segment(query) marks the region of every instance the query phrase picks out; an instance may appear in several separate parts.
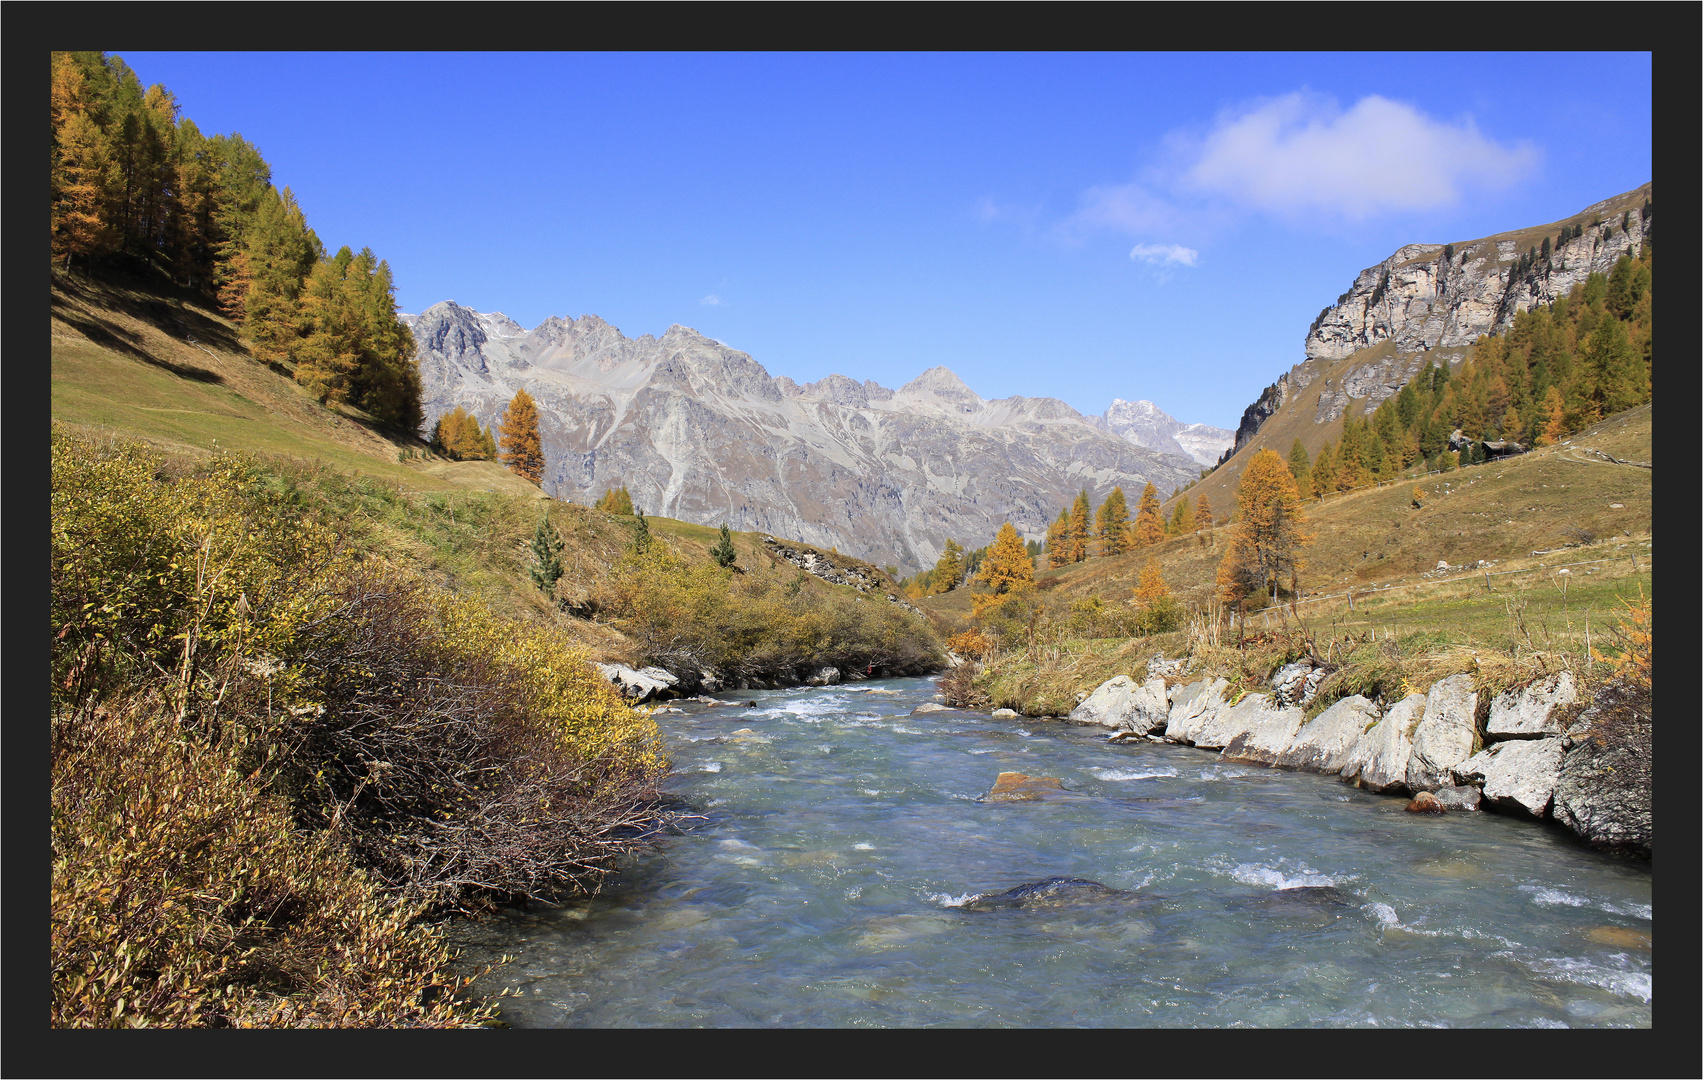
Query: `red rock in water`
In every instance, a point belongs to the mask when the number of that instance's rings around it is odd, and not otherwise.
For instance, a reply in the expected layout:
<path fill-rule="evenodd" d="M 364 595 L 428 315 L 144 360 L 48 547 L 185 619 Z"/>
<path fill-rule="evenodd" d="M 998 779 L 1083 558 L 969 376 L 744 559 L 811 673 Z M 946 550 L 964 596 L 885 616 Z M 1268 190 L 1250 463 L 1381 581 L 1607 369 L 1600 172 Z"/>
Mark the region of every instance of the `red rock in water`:
<path fill-rule="evenodd" d="M 1063 794 L 1062 779 L 1057 777 L 1031 777 L 1018 772 L 1001 772 L 986 797 L 986 801 L 1020 801 L 1042 798 L 1049 794 Z"/>
<path fill-rule="evenodd" d="M 1445 806 L 1435 795 L 1427 791 L 1420 791 L 1406 807 L 1408 813 L 1422 813 L 1441 814 L 1446 812 Z"/>

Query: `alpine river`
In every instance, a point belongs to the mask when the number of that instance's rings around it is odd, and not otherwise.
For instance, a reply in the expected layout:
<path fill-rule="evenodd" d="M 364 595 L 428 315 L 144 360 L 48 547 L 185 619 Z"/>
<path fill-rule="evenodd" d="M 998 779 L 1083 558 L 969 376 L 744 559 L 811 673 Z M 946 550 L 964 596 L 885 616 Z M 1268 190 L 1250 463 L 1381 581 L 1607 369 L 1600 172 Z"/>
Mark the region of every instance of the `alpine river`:
<path fill-rule="evenodd" d="M 1323 776 L 1224 763 L 1213 753 L 1157 743 L 1109 744 L 1102 729 L 960 711 L 909 715 L 935 692 L 930 679 L 899 679 L 835 687 L 722 694 L 732 704 L 675 703 L 684 711 L 657 716 L 676 766 L 667 786 L 696 817 L 590 899 L 462 924 L 454 936 L 474 966 L 513 956 L 478 985 L 486 994 L 512 987 L 501 1014 L 514 1027 L 1145 1027 L 1650 1027 L 1652 882 L 1649 864 L 1597 854 L 1552 828 L 1488 813 L 1405 814 L 1405 799 L 1370 794 Z M 1063 779 L 1062 795 L 1034 801 L 980 802 L 1002 770 Z M 1020 904 L 973 899 L 1053 877 L 1090 880 Z"/>

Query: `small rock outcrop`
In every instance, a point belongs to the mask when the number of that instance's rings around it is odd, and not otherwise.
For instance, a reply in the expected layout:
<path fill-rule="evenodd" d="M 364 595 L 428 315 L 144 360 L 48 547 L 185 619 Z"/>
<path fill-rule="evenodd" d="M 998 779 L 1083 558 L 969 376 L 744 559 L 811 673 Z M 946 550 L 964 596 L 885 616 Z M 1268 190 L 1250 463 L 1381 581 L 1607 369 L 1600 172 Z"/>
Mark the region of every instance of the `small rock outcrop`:
<path fill-rule="evenodd" d="M 1461 674 L 1441 680 L 1432 686 L 1427 696 L 1423 718 L 1414 732 L 1405 783 L 1410 791 L 1431 791 L 1454 784 L 1452 768 L 1466 760 L 1474 752 L 1476 739 L 1475 715 L 1477 696 L 1471 675 Z"/>
<path fill-rule="evenodd" d="M 1223 693 L 1229 685 L 1227 680 L 1219 678 L 1190 684 L 1173 693 L 1164 738 L 1169 742 L 1194 745 L 1197 737 L 1226 705 L 1223 699 Z"/>
<path fill-rule="evenodd" d="M 840 669 L 833 666 L 824 666 L 812 672 L 803 680 L 806 685 L 817 686 L 837 685 L 842 681 Z"/>
<path fill-rule="evenodd" d="M 1486 728 L 1486 736 L 1488 740 L 1529 739 L 1560 736 L 1560 710 L 1577 699 L 1573 678 L 1569 672 L 1563 671 L 1518 689 L 1501 693 L 1493 700 Z"/>
<path fill-rule="evenodd" d="M 1313 700 L 1319 684 L 1327 675 L 1326 670 L 1308 659 L 1302 659 L 1283 666 L 1272 676 L 1271 682 L 1277 701 L 1286 706 L 1293 705 L 1306 706 Z"/>
<path fill-rule="evenodd" d="M 1020 719 L 1020 714 L 1014 710 L 1007 708 L 1000 708 L 992 711 L 991 718 L 996 719 L 1011 720 Z"/>
<path fill-rule="evenodd" d="M 1495 744 L 1473 756 L 1454 768 L 1453 772 L 1459 783 L 1479 786 L 1482 790 L 1483 798 L 1499 809 L 1542 818 L 1548 813 L 1559 780 L 1562 758 L 1562 747 L 1560 738 L 1516 740 Z"/>
<path fill-rule="evenodd" d="M 1616 680 L 1597 690 L 1593 705 L 1582 714 L 1565 735 L 1561 770 L 1553 806 L 1553 817 L 1594 846 L 1650 857 L 1653 837 L 1651 704 L 1647 691 L 1625 681 Z"/>
<path fill-rule="evenodd" d="M 1304 712 L 1298 705 L 1281 706 L 1262 695 L 1250 695 L 1232 715 L 1241 721 L 1240 728 L 1223 747 L 1222 756 L 1228 760 L 1269 765 L 1274 764 L 1291 746 L 1303 723 Z"/>

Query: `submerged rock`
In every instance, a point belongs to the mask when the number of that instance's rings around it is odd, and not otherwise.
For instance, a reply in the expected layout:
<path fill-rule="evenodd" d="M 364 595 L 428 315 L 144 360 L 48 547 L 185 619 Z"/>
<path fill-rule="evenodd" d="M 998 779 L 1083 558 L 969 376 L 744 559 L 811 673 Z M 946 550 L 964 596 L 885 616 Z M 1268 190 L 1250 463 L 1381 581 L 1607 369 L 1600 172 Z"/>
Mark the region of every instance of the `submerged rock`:
<path fill-rule="evenodd" d="M 1031 777 L 1023 773 L 1007 771 L 999 773 L 993 786 L 984 798 L 985 802 L 1024 801 L 1045 798 L 1051 795 L 1065 795 L 1061 777 Z"/>
<path fill-rule="evenodd" d="M 1560 735 L 1560 714 L 1564 706 L 1572 704 L 1576 699 L 1575 685 L 1571 673 L 1563 671 L 1518 689 L 1504 692 L 1493 700 L 1486 728 L 1486 737 L 1491 740 L 1543 738 Z"/>
<path fill-rule="evenodd" d="M 1408 813 L 1441 814 L 1446 813 L 1446 807 L 1435 795 L 1428 791 L 1421 791 L 1404 807 Z"/>
<path fill-rule="evenodd" d="M 975 895 L 960 905 L 966 910 L 983 910 L 1018 907 L 1054 907 L 1087 902 L 1100 901 L 1135 895 L 1089 880 L 1058 876 L 1019 885 L 1001 892 Z"/>
<path fill-rule="evenodd" d="M 910 715 L 918 715 L 951 710 L 948 706 L 934 702 L 928 702 L 920 705 L 913 709 Z"/>
<path fill-rule="evenodd" d="M 1319 925 L 1326 925 L 1358 910 L 1359 900 L 1333 886 L 1299 886 L 1231 900 L 1227 906 L 1234 910 L 1267 917 L 1309 922 Z"/>

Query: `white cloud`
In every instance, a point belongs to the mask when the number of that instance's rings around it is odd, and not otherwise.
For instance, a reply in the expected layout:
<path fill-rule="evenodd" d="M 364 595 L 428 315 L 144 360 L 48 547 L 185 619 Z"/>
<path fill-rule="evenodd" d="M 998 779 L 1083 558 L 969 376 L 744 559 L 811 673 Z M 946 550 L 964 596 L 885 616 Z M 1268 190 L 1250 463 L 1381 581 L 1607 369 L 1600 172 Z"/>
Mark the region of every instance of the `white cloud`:
<path fill-rule="evenodd" d="M 1177 244 L 1162 245 L 1152 244 L 1138 244 L 1130 251 L 1130 258 L 1153 265 L 1178 264 L 1191 267 L 1196 266 L 1199 255 L 1199 251 Z"/>
<path fill-rule="evenodd" d="M 724 301 L 717 295 L 712 293 L 707 295 L 700 299 L 699 304 L 706 306 L 724 306 Z"/>
<path fill-rule="evenodd" d="M 1300 91 L 1220 115 L 1210 133 L 1196 142 L 1178 138 L 1171 140 L 1186 162 L 1176 186 L 1199 194 L 1224 197 L 1244 206 L 1284 216 L 1323 212 L 1359 221 L 1383 212 L 1427 210 L 1456 204 L 1466 186 L 1505 187 L 1528 175 L 1541 158 L 1537 149 L 1524 141 L 1507 147 L 1484 137 L 1470 118 L 1452 124 L 1432 119 L 1411 105 L 1371 94 L 1343 112 L 1333 99 Z"/>

